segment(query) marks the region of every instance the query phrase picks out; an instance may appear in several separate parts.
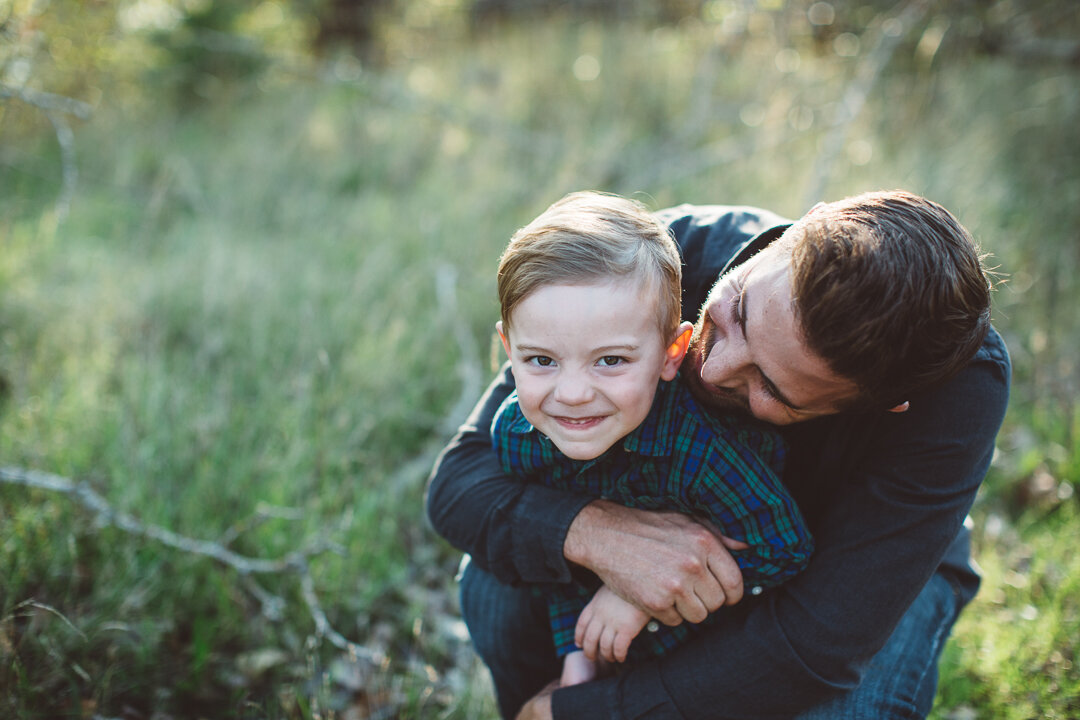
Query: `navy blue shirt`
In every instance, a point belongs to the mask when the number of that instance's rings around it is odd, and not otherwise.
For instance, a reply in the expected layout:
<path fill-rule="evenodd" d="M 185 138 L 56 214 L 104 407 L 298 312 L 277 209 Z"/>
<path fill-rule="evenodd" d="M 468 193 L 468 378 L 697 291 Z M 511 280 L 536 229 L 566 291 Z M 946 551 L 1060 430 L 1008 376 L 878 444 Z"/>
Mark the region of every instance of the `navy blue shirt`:
<path fill-rule="evenodd" d="M 790 449 L 783 480 L 798 504 L 815 538 L 816 551 L 807 570 L 762 597 L 746 597 L 717 622 L 665 657 L 639 664 L 619 675 L 555 691 L 552 698 L 555 720 L 574 718 L 741 718 L 788 717 L 858 684 L 862 668 L 884 644 L 907 608 L 934 572 L 944 572 L 961 594 L 973 597 L 979 580 L 970 563 L 964 521 L 989 464 L 1008 398 L 1011 365 L 1001 337 L 992 329 L 972 361 L 952 379 L 910 397 L 907 413 L 836 414 L 784 428 Z M 440 457 L 429 484 L 428 515 L 438 532 L 505 583 L 569 582 L 572 572 L 562 553 L 567 527 L 591 498 L 512 479 L 503 472 L 491 449 L 490 424 L 498 405 L 513 389 L 512 375 L 504 370 Z M 693 319 L 722 269 L 739 264 L 780 235 L 789 221 L 755 208 L 682 206 L 660 213 L 675 235 L 684 259 L 684 314 Z"/>

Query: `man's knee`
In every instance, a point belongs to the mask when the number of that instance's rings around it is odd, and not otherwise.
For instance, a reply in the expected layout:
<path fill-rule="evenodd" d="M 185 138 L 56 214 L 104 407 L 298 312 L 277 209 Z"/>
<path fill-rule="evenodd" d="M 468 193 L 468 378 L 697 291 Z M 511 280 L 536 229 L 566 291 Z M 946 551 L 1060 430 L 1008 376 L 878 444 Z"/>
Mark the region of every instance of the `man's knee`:
<path fill-rule="evenodd" d="M 545 603 L 527 587 L 512 587 L 499 582 L 489 573 L 470 562 L 463 572 L 460 584 L 462 613 L 477 652 L 488 665 L 520 654 L 525 651 L 541 652 L 552 647 Z"/>
<path fill-rule="evenodd" d="M 490 670 L 501 714 L 505 718 L 513 718 L 525 702 L 551 680 L 558 677 L 560 666 L 555 654 L 545 600 L 526 588 L 508 586 L 498 582 L 492 575 L 471 563 L 465 568 L 460 582 L 462 613 L 477 653 Z"/>

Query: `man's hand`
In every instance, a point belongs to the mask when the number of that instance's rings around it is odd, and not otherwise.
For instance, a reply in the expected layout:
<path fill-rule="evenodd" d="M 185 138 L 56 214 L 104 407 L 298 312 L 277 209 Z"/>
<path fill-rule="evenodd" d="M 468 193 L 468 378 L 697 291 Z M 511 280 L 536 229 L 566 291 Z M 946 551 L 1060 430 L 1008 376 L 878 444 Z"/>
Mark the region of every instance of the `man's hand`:
<path fill-rule="evenodd" d="M 551 696 L 554 691 L 559 688 L 559 681 L 553 681 L 526 703 L 516 717 L 516 720 L 553 720 L 551 700 Z"/>
<path fill-rule="evenodd" d="M 565 558 L 594 571 L 613 592 L 667 625 L 678 625 L 684 620 L 700 622 L 719 607 L 737 603 L 743 595 L 742 573 L 727 549 L 745 549 L 745 544 L 721 536 L 716 529 L 679 513 L 645 511 L 598 499 L 586 506 L 571 523 L 564 545 Z"/>
<path fill-rule="evenodd" d="M 588 603 L 579 617 L 575 632 L 575 642 L 589 660 L 595 661 L 601 658 L 609 662 L 625 662 L 631 642 L 649 622 L 650 617 L 640 609 L 624 600 L 606 586 L 602 586 Z"/>

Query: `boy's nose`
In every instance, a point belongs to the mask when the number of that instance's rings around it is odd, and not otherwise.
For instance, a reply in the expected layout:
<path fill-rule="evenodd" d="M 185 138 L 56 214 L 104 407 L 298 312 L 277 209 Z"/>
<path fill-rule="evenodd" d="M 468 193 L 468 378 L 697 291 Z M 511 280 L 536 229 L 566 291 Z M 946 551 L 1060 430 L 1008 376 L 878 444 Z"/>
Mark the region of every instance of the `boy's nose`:
<path fill-rule="evenodd" d="M 564 372 L 560 377 L 555 389 L 554 397 L 558 402 L 568 405 L 579 405 L 590 401 L 594 395 L 592 385 L 584 373 Z"/>

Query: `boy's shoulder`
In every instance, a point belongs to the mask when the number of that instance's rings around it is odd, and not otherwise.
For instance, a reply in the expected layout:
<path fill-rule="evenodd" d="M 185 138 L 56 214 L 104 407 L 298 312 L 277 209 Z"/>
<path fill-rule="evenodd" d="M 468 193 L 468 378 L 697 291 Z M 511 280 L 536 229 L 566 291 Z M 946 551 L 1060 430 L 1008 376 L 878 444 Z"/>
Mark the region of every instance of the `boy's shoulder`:
<path fill-rule="evenodd" d="M 672 449 L 675 454 L 691 454 L 702 457 L 706 462 L 727 464 L 732 451 L 752 454 L 768 459 L 783 449 L 784 442 L 778 430 L 749 416 L 710 411 L 700 404 L 683 381 L 680 375 L 664 389 L 668 396 L 666 400 L 670 408 L 668 432 L 672 438 Z"/>

